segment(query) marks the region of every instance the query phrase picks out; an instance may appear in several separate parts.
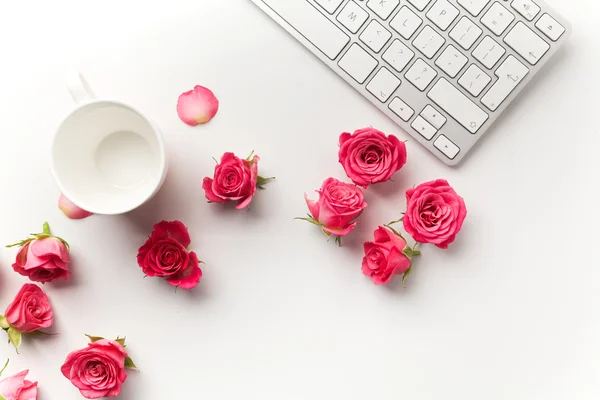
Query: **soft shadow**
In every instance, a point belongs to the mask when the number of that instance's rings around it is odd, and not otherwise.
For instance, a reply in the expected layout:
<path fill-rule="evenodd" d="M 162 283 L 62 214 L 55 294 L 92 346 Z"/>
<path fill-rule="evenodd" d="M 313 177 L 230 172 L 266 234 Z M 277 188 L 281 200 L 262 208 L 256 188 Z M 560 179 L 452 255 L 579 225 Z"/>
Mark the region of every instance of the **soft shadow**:
<path fill-rule="evenodd" d="M 369 190 L 373 193 L 380 197 L 387 198 L 395 196 L 401 196 L 405 190 L 406 185 L 402 177 L 393 178 L 386 182 L 370 185 Z"/>
<path fill-rule="evenodd" d="M 72 258 L 69 267 L 71 274 L 68 280 L 55 280 L 47 284 L 58 289 L 76 287 L 81 281 L 80 277 L 82 272 L 79 268 L 79 264 L 77 258 Z"/>

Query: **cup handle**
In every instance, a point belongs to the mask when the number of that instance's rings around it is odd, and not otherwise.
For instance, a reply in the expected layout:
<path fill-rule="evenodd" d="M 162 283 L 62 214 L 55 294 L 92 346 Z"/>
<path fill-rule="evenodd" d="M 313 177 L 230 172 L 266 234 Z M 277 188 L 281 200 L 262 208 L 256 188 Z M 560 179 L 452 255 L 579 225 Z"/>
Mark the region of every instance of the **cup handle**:
<path fill-rule="evenodd" d="M 93 100 L 95 97 L 95 95 L 84 76 L 79 72 L 73 72 L 67 80 L 67 88 L 73 99 L 77 103 L 84 103 Z"/>

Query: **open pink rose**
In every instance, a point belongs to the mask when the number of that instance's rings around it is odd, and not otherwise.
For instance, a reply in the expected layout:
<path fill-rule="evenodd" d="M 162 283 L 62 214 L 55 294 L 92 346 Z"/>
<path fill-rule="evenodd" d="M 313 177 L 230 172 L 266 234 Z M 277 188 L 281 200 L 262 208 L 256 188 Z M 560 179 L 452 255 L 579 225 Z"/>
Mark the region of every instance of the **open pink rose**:
<path fill-rule="evenodd" d="M 41 288 L 34 284 L 24 284 L 14 299 L 7 307 L 5 313 L 5 317 L 7 321 L 12 327 L 23 333 L 31 332 L 50 327 L 53 323 L 53 312 L 48 298 Z"/>
<path fill-rule="evenodd" d="M 407 190 L 406 194 L 407 202 L 407 209 L 403 219 L 405 229 L 417 242 L 433 244 L 442 249 L 447 249 L 449 244 L 454 241 L 462 226 L 467 214 L 467 210 L 463 198 L 459 196 L 446 180 L 439 179 L 421 184 L 415 188 Z"/>
<path fill-rule="evenodd" d="M 211 90 L 205 87 L 197 85 L 194 89 L 183 93 L 179 96 L 177 107 L 177 112 L 180 119 L 188 125 L 193 126 L 209 122 L 216 114 L 219 108 L 219 102 Z"/>
<path fill-rule="evenodd" d="M 405 249 L 411 255 L 419 255 L 410 249 L 404 239 L 389 229 L 380 225 L 374 233 L 374 242 L 364 242 L 364 249 L 365 255 L 362 262 L 362 270 L 365 275 L 370 277 L 374 283 L 378 285 L 388 283 L 394 275 L 404 274 L 411 268 L 411 258 L 405 253 Z"/>
<path fill-rule="evenodd" d="M 348 177 L 356 184 L 366 189 L 368 185 L 388 181 L 393 174 L 405 165 L 407 158 L 406 145 L 393 135 L 387 136 L 379 130 L 372 128 L 357 129 L 353 134 L 347 133 L 342 133 L 339 139 L 340 147 L 338 157 Z"/>
<path fill-rule="evenodd" d="M 214 203 L 225 203 L 231 201 L 238 201 L 236 209 L 243 209 L 249 205 L 255 193 L 259 179 L 258 170 L 258 161 L 261 159 L 256 155 L 252 158 L 248 160 L 243 160 L 236 156 L 231 152 L 223 153 L 220 163 L 216 165 L 213 178 L 207 177 L 204 178 L 202 187 L 205 191 L 205 195 L 208 201 Z"/>
<path fill-rule="evenodd" d="M 36 234 L 31 238 L 26 239 L 18 243 L 8 246 L 9 247 L 20 246 L 16 259 L 12 266 L 15 271 L 35 282 L 47 283 L 57 279 L 62 280 L 69 280 L 71 273 L 69 269 L 70 258 L 68 245 L 63 239 L 51 235 L 49 225 L 45 222 L 43 233 Z"/>
<path fill-rule="evenodd" d="M 119 395 L 123 384 L 127 378 L 127 374 L 125 370 L 126 360 L 128 356 L 123 345 L 116 341 L 100 339 L 88 344 L 87 348 L 72 352 L 67 356 L 65 361 L 61 368 L 62 373 L 80 392 L 86 399 L 96 399 L 106 397 L 114 397 Z"/>
<path fill-rule="evenodd" d="M 162 221 L 154 226 L 153 232 L 146 243 L 139 248 L 137 258 L 138 264 L 146 275 L 164 277 L 171 285 L 187 289 L 191 289 L 199 283 L 202 273 L 196 253 L 187 249 L 191 242 L 188 230 L 181 221 Z"/>
<path fill-rule="evenodd" d="M 2 398 L 6 400 L 37 400 L 38 389 L 37 388 L 38 382 L 33 382 L 25 379 L 29 372 L 29 370 L 25 370 L 6 378 L 0 381 L 0 399 Z"/>
<path fill-rule="evenodd" d="M 354 220 L 359 217 L 367 206 L 362 190 L 355 185 L 342 182 L 332 177 L 330 177 L 323 182 L 321 189 L 316 192 L 320 194 L 318 201 L 311 200 L 305 193 L 305 199 L 309 209 L 313 223 L 320 225 L 322 229 L 326 234 L 338 237 L 346 236 L 349 232 L 353 230 L 357 224 Z"/>

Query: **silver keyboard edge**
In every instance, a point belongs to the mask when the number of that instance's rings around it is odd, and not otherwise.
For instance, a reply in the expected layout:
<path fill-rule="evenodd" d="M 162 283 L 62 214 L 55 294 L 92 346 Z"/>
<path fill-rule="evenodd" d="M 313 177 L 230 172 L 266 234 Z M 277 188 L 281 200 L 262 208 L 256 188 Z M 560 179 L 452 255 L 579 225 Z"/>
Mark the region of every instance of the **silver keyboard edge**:
<path fill-rule="evenodd" d="M 507 50 L 492 70 L 486 70 L 493 79 L 478 97 L 474 97 L 459 85 L 455 87 L 469 98 L 476 100 L 483 110 L 489 114 L 489 118 L 484 127 L 476 134 L 470 134 L 460 143 L 456 143 L 461 150 L 454 159 L 449 159 L 434 146 L 435 139 L 448 131 L 441 128 L 432 140 L 427 140 L 419 135 L 411 126 L 412 121 L 421 114 L 421 109 L 414 108 L 414 114 L 408 121 L 404 121 L 389 109 L 388 105 L 396 96 L 396 92 L 384 104 L 371 97 L 365 86 L 383 66 L 390 66 L 381 57 L 392 41 L 388 42 L 380 53 L 375 55 L 379 64 L 366 80 L 364 84 L 358 84 L 349 74 L 344 74 L 338 65 L 339 60 L 353 43 L 360 43 L 358 38 L 368 24 L 366 22 L 355 35 L 349 35 L 351 39 L 335 60 L 331 60 L 277 13 L 267 4 L 268 0 L 250 0 L 316 56 L 340 77 L 349 84 L 395 123 L 408 135 L 429 150 L 431 154 L 449 166 L 457 166 L 482 137 L 494 126 L 496 121 L 537 74 L 552 58 L 568 39 L 572 32 L 572 25 L 560 14 L 541 0 L 533 0 L 541 9 L 533 21 L 528 21 L 510 7 L 510 2 L 499 2 L 514 13 L 516 17 L 501 36 L 497 36 L 480 23 L 476 24 L 483 29 L 483 33 L 468 51 L 463 51 L 469 60 L 456 79 L 472 64 L 482 66 L 472 55 L 474 49 L 488 35 L 501 44 Z M 563 35 L 556 41 L 552 41 L 540 31 L 539 35 L 552 46 L 537 65 L 531 65 L 522 60 L 531 71 L 495 112 L 491 112 L 479 101 L 498 79 L 493 72 L 510 56 L 517 54 L 502 40 L 519 21 L 525 22 L 531 28 L 545 13 L 549 14 L 566 29 Z M 450 0 L 461 12 L 460 16 L 454 20 L 446 31 L 441 31 L 430 21 L 426 19 L 409 41 L 401 38 L 403 42 L 412 42 L 425 26 L 430 25 L 447 41 L 432 59 L 427 59 L 415 49 L 415 56 L 400 74 L 396 73 L 402 81 L 401 86 L 412 84 L 403 76 L 417 59 L 423 58 L 438 71 L 438 75 L 422 94 L 425 99 L 429 90 L 442 78 L 455 81 L 435 65 L 434 61 L 448 45 L 457 43 L 448 35 L 464 15 L 477 22 L 495 2 L 492 0 L 476 18 L 471 15 L 454 0 Z M 396 8 L 389 18 L 384 21 L 368 8 L 365 1 L 363 7 L 369 14 L 369 20 L 374 19 L 383 23 L 387 28 L 401 7 Z M 333 16 L 327 14 L 312 0 L 308 0 L 323 16 L 339 26 L 335 18 L 347 0 L 336 11 Z M 436 1 L 431 1 L 421 14 L 426 14 Z M 411 107 L 410 100 L 401 98 Z M 395 37 L 400 35 L 390 28 Z M 352 36 L 356 36 L 355 42 Z M 454 122 L 454 118 L 448 117 Z M 443 114 L 448 115 L 444 110 Z"/>

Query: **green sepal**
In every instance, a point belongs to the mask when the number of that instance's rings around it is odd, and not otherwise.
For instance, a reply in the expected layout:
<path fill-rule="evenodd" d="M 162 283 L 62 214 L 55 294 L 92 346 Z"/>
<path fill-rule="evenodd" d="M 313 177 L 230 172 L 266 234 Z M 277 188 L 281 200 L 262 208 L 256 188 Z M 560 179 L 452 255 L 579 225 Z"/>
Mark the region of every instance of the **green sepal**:
<path fill-rule="evenodd" d="M 84 336 L 87 336 L 90 340 L 91 343 L 93 343 L 97 341 L 105 339 L 103 337 L 93 336 L 87 334 Z"/>
<path fill-rule="evenodd" d="M 414 257 L 422 255 L 420 254 L 422 253 L 418 250 L 415 250 L 411 248 L 408 246 L 406 246 L 403 250 L 402 252 L 409 258 L 411 259 Z"/>
<path fill-rule="evenodd" d="M 336 244 L 340 247 L 342 246 L 342 237 L 340 236 L 336 236 L 335 239 Z"/>
<path fill-rule="evenodd" d="M 5 329 L 5 330 L 11 327 L 7 320 L 5 316 L 0 315 L 0 328 Z"/>
<path fill-rule="evenodd" d="M 386 225 L 384 226 L 387 226 L 402 222 L 404 217 L 401 217 L 400 219 L 390 222 Z M 406 213 L 402 213 L 403 215 Z"/>
<path fill-rule="evenodd" d="M 43 233 L 48 235 L 49 237 L 51 233 L 50 229 L 49 224 L 48 222 L 44 222 L 43 227 Z"/>
<path fill-rule="evenodd" d="M 4 246 L 7 248 L 18 247 L 22 247 L 26 244 L 36 239 L 34 238 L 29 238 L 15 243 L 8 245 Z"/>
<path fill-rule="evenodd" d="M 317 221 L 312 215 L 308 214 L 307 213 L 307 217 L 297 217 L 293 219 L 297 220 L 301 220 L 306 221 L 318 226 L 319 226 L 323 225 Z"/>
<path fill-rule="evenodd" d="M 395 234 L 401 238 L 406 242 L 406 241 L 402 235 L 401 233 L 400 233 L 390 226 L 390 224 L 386 224 L 388 225 L 383 225 L 389 229 Z"/>
<path fill-rule="evenodd" d="M 256 186 L 261 189 L 265 189 L 264 186 L 267 183 L 272 180 L 275 180 L 275 177 L 263 178 L 265 177 L 259 176 L 257 178 L 257 182 Z"/>
<path fill-rule="evenodd" d="M 252 151 L 248 157 L 247 156 L 246 161 L 251 161 L 251 160 L 253 156 L 255 151 L 253 149 Z"/>
<path fill-rule="evenodd" d="M 0 394 L 0 400 L 6 400 L 6 398 Z"/>
<path fill-rule="evenodd" d="M 10 327 L 7 331 L 9 341 L 15 348 L 18 354 L 18 349 L 21 344 L 22 338 L 22 333 L 18 330 L 16 328 Z"/>
<path fill-rule="evenodd" d="M 411 274 L 412 272 L 412 264 L 407 271 L 403 274 L 402 279 L 402 283 L 405 289 L 407 287 L 406 282 Z"/>
<path fill-rule="evenodd" d="M 29 335 L 46 336 L 54 336 L 59 334 L 57 333 L 49 333 L 37 330 L 38 331 L 35 331 L 27 333 Z"/>
<path fill-rule="evenodd" d="M 117 337 L 118 338 L 114 340 L 121 345 L 121 346 L 126 347 L 125 342 L 126 338 L 124 336 L 123 338 Z"/>
<path fill-rule="evenodd" d="M 125 362 L 124 367 L 126 369 L 131 369 L 138 370 L 137 366 L 136 366 L 133 361 L 130 357 L 126 357 L 128 358 L 125 358 Z"/>
<path fill-rule="evenodd" d="M 8 358 L 5 364 L 1 370 L 0 371 L 0 377 L 3 374 L 6 369 L 8 365 L 10 360 Z"/>

